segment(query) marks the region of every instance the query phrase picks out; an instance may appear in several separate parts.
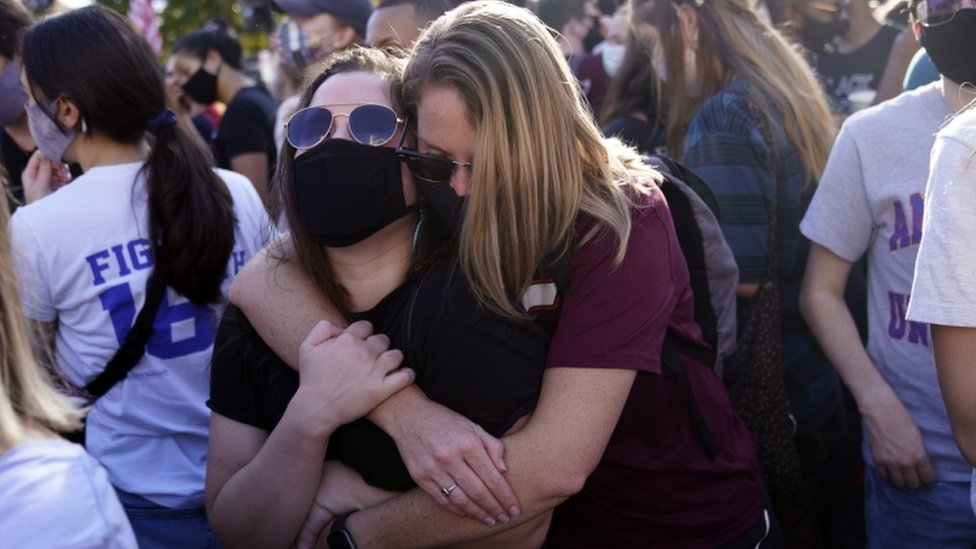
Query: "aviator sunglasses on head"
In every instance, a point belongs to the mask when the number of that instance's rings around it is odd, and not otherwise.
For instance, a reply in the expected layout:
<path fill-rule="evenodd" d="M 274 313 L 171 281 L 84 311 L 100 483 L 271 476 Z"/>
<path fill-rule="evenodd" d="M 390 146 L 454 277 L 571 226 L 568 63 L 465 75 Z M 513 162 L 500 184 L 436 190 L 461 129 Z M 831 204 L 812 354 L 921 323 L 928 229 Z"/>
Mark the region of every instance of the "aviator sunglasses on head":
<path fill-rule="evenodd" d="M 472 162 L 459 162 L 454 160 L 423 153 L 413 149 L 404 148 L 403 143 L 406 132 L 404 132 L 396 149 L 397 154 L 407 165 L 413 175 L 418 178 L 427 182 L 449 184 L 456 168 L 465 168 L 471 170 Z"/>
<path fill-rule="evenodd" d="M 334 113 L 326 107 L 318 106 L 307 107 L 294 113 L 285 124 L 285 133 L 288 143 L 298 150 L 314 147 L 329 137 L 334 127 L 334 120 L 338 117 L 347 117 L 349 121 L 349 132 L 355 141 L 361 144 L 373 146 L 381 146 L 389 142 L 394 136 L 398 127 L 403 121 L 391 108 L 376 104 L 362 104 L 351 110 L 348 114 Z M 336 104 L 332 107 L 347 106 L 352 104 Z"/>
<path fill-rule="evenodd" d="M 974 9 L 962 7 L 964 0 L 921 0 L 912 8 L 918 20 L 923 26 L 929 27 L 938 26 L 950 22 L 958 12 L 964 9 Z"/>

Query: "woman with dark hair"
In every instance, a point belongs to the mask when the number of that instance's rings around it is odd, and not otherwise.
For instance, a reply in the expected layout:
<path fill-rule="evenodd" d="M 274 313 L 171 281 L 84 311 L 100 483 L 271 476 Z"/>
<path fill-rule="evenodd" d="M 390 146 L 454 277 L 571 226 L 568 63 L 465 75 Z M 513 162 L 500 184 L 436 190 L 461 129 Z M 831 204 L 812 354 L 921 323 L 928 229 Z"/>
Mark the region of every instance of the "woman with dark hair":
<path fill-rule="evenodd" d="M 296 291 L 287 278 L 271 277 L 288 300 L 319 301 L 326 295 L 337 324 L 354 321 L 345 331 L 333 325 L 317 329 L 319 340 L 338 339 L 315 350 L 303 345 L 297 372 L 276 356 L 238 309 L 230 308 L 221 323 L 214 354 L 210 407 L 213 411 L 206 502 L 215 529 L 228 546 L 290 547 L 297 539 L 309 512 L 329 518 L 387 499 L 414 486 L 397 449 L 403 441 L 390 438 L 396 423 L 423 429 L 424 419 L 403 422 L 395 408 L 382 404 L 394 391 L 406 398 L 427 398 L 466 417 L 495 437 L 518 428 L 537 402 L 548 336 L 530 321 L 497 316 L 479 305 L 452 258 L 452 234 L 431 210 L 435 198 L 421 180 L 419 188 L 398 157 L 396 145 L 414 142 L 390 93 L 401 76 L 405 60 L 383 50 L 354 47 L 332 55 L 301 95 L 300 108 L 288 121 L 277 184 L 282 189 L 291 231 L 279 250 L 273 246 L 268 267 L 283 273 L 295 267 L 315 284 L 315 292 Z M 344 377 L 350 367 L 370 365 L 373 358 L 384 373 L 402 361 L 416 372 L 416 384 L 400 391 L 412 377 L 397 376 L 386 391 L 355 401 L 336 397 L 327 380 Z M 549 515 L 543 513 L 536 521 L 491 538 L 490 542 L 508 548 L 539 546 L 545 536 Z M 369 340 L 369 350 L 359 356 L 342 349 L 354 349 L 358 336 Z M 302 533 L 301 542 L 315 540 L 315 531 Z M 457 488 L 442 484 L 448 494 Z"/>
<path fill-rule="evenodd" d="M 212 20 L 201 29 L 185 35 L 173 46 L 171 59 L 174 76 L 186 95 L 197 104 L 206 105 L 219 101 L 227 105 L 220 121 L 212 147 L 218 167 L 235 171 L 248 177 L 264 201 L 268 200 L 268 185 L 276 157 L 273 129 L 276 105 L 265 87 L 243 72 L 242 46 L 224 21 Z"/>
<path fill-rule="evenodd" d="M 143 548 L 204 546 L 209 533 L 202 502 L 209 414 L 205 404 L 217 309 L 234 274 L 261 244 L 261 233 L 268 220 L 254 190 L 240 175 L 212 171 L 206 149 L 165 110 L 163 75 L 150 47 L 119 14 L 98 5 L 67 12 L 36 24 L 23 35 L 23 85 L 28 95 L 27 109 L 31 131 L 38 145 L 25 173 L 25 185 L 44 197 L 17 210 L 11 221 L 12 242 L 17 249 L 25 313 L 41 327 L 38 338 L 67 382 L 81 388 L 100 375 L 120 347 L 144 353 L 126 377 L 115 383 L 95 402 L 86 422 L 86 448 L 107 470 Z M 149 339 L 136 350 L 127 340 L 137 314 L 151 322 Z M 80 163 L 85 175 L 66 184 L 56 167 L 66 161 Z M 155 314 L 147 303 L 149 294 L 155 295 Z M 147 129 L 156 136 L 151 146 L 146 140 Z"/>
<path fill-rule="evenodd" d="M 653 55 L 647 45 L 636 37 L 633 32 L 628 32 L 627 48 L 621 68 L 611 81 L 608 93 L 603 103 L 600 121 L 604 135 L 617 137 L 644 154 L 662 153 L 665 146 L 665 124 L 663 118 L 663 103 L 660 97 L 659 80 L 652 63 Z"/>
<path fill-rule="evenodd" d="M 751 547 L 770 543 L 771 529 L 758 464 L 748 433 L 732 409 L 721 380 L 710 367 L 692 356 L 705 345 L 694 317 L 690 276 L 667 204 L 657 184 L 661 175 L 641 163 L 636 151 L 601 135 L 556 41 L 538 17 L 503 2 L 469 2 L 431 23 L 415 45 L 403 79 L 404 106 L 417 130 L 417 146 L 399 151 L 438 215 L 458 234 L 458 269 L 482 308 L 512 321 L 530 318 L 551 336 L 538 402 L 522 429 L 504 435 L 502 467 L 493 459 L 499 442 L 479 436 L 469 420 L 422 399 L 395 394 L 383 405 L 397 412 L 392 435 L 419 488 L 336 519 L 329 538 L 355 540 L 330 547 L 442 547 L 483 540 L 552 517 L 546 547 Z M 308 331 L 304 316 L 319 318 L 330 309 L 307 312 L 319 304 L 311 287 L 302 303 L 287 303 L 257 263 L 257 288 L 244 294 L 249 317 L 273 347 L 293 356 L 299 346 L 294 335 Z M 682 347 L 673 354 L 680 367 L 665 367 L 665 338 Z M 331 498 L 354 492 L 341 485 L 323 485 Z M 336 341 L 360 340 L 368 349 L 370 342 L 348 329 Z M 708 427 L 714 447 L 701 437 L 695 422 Z"/>

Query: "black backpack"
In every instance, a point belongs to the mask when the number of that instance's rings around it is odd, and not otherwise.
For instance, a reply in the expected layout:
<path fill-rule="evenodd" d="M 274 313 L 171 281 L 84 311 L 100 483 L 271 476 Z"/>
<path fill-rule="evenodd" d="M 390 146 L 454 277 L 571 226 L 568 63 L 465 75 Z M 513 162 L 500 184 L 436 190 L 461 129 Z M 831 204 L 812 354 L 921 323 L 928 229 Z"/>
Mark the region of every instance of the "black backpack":
<path fill-rule="evenodd" d="M 666 335 L 661 355 L 662 364 L 677 375 L 682 385 L 696 431 L 709 457 L 714 460 L 718 453 L 718 447 L 701 413 L 680 357 L 684 355 L 710 366 L 721 378 L 724 362 L 735 351 L 736 337 L 736 288 L 740 277 L 733 254 L 722 234 L 718 221 L 720 213 L 717 201 L 707 185 L 693 172 L 676 161 L 663 156 L 654 155 L 641 158 L 644 162 L 658 170 L 664 177 L 659 187 L 668 203 L 678 241 L 688 267 L 694 300 L 694 319 L 701 329 L 705 340 L 712 348 L 706 349 L 690 343 L 669 331 Z M 560 295 L 566 295 L 570 258 L 568 252 L 552 264 L 552 272 Z"/>

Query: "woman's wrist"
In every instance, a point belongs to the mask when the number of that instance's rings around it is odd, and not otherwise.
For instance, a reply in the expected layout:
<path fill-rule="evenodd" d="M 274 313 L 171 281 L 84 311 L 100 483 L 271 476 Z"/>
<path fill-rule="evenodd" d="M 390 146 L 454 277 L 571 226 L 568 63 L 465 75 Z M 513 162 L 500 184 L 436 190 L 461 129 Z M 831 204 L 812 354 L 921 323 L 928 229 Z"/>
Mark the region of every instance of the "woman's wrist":
<path fill-rule="evenodd" d="M 342 425 L 338 414 L 319 396 L 300 387 L 287 407 L 286 414 L 295 418 L 295 423 L 305 436 L 315 440 L 326 440 L 337 429 Z"/>

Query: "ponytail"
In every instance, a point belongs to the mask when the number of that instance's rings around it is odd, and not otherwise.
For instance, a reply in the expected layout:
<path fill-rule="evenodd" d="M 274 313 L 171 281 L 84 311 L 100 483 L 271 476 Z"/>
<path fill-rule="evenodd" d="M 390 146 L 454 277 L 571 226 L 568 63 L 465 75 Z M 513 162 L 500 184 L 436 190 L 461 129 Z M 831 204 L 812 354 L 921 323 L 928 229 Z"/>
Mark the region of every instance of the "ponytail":
<path fill-rule="evenodd" d="M 235 215 L 231 196 L 224 182 L 214 173 L 209 152 L 174 118 L 160 123 L 158 118 L 149 124 L 155 128 L 156 141 L 145 165 L 149 195 L 149 226 L 156 267 L 165 276 L 168 286 L 195 303 L 204 304 L 218 302 L 222 296 L 221 287 L 234 242 Z"/>

